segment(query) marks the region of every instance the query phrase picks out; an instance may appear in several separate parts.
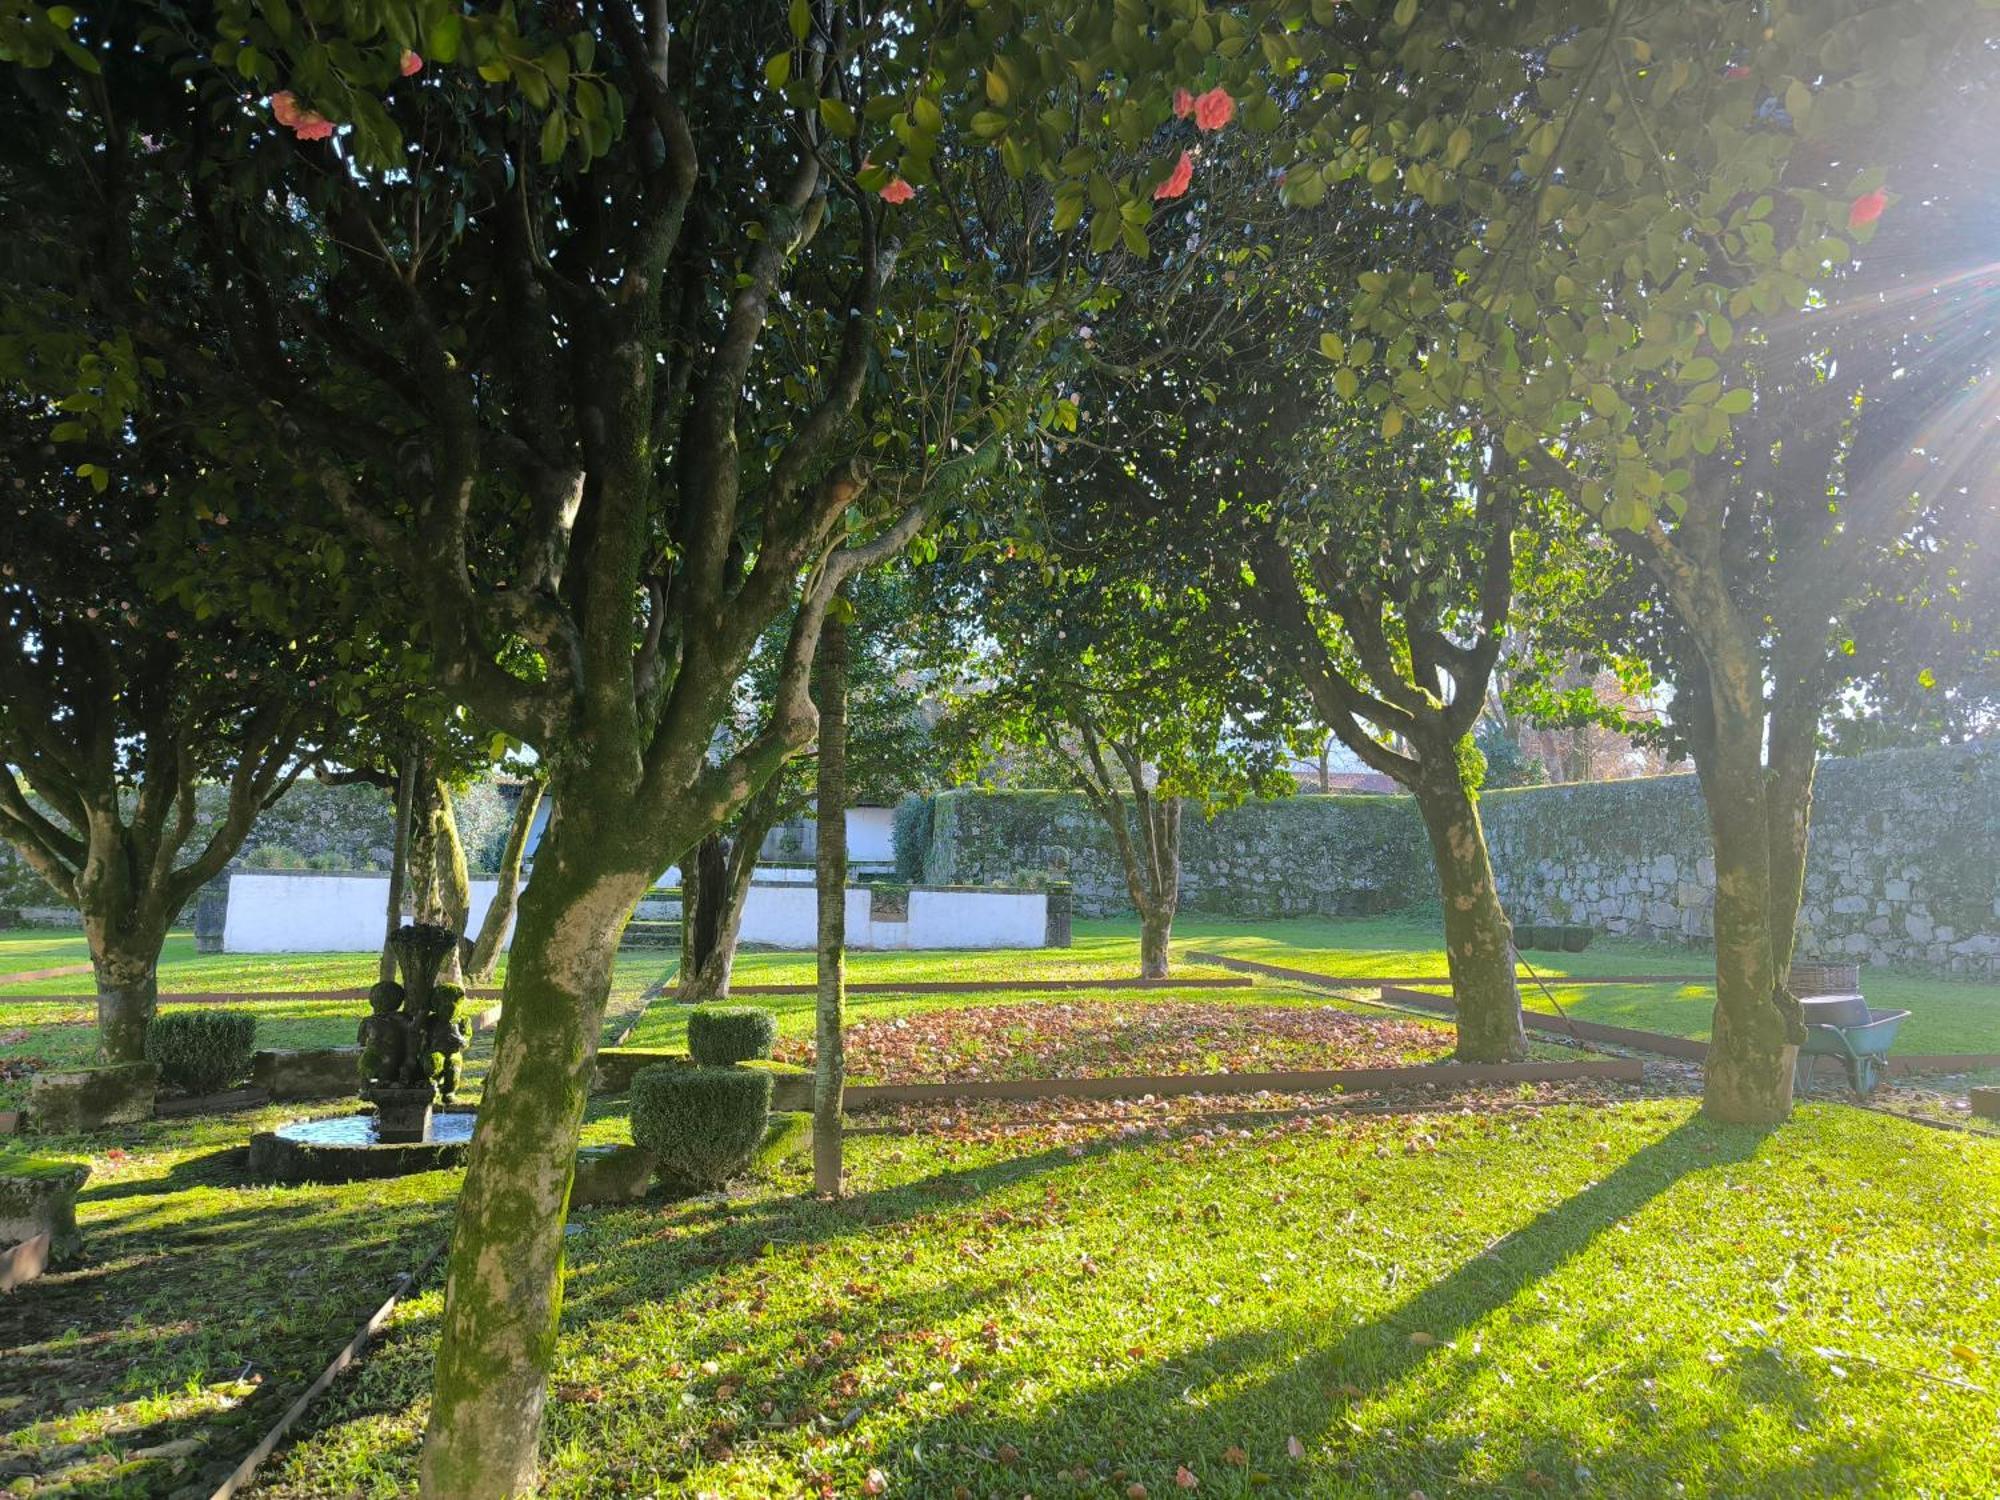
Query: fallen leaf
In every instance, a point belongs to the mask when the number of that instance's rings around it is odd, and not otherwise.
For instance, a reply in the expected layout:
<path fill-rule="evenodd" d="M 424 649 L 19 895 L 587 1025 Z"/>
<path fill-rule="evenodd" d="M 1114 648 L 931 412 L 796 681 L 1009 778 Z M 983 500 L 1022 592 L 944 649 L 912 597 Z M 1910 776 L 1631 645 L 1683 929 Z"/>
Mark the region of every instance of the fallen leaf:
<path fill-rule="evenodd" d="M 1288 1456 L 1295 1460 L 1304 1459 L 1306 1452 L 1305 1446 L 1296 1435 L 1288 1436 L 1286 1445 Z"/>
<path fill-rule="evenodd" d="M 1435 1336 L 1426 1332 L 1417 1331 L 1409 1334 L 1409 1341 L 1413 1346 L 1426 1348 L 1435 1346 L 1438 1341 Z"/>
<path fill-rule="evenodd" d="M 1225 1449 L 1222 1456 L 1225 1463 L 1235 1467 L 1243 1467 L 1248 1465 L 1248 1453 L 1241 1447 L 1234 1444 Z"/>
<path fill-rule="evenodd" d="M 1184 1464 L 1176 1468 L 1175 1483 L 1181 1490 L 1194 1490 L 1198 1485 L 1199 1481 L 1195 1474 Z"/>
<path fill-rule="evenodd" d="M 865 1476 L 863 1487 L 864 1493 L 868 1495 L 881 1495 L 887 1491 L 887 1480 L 881 1470 L 872 1467 Z"/>

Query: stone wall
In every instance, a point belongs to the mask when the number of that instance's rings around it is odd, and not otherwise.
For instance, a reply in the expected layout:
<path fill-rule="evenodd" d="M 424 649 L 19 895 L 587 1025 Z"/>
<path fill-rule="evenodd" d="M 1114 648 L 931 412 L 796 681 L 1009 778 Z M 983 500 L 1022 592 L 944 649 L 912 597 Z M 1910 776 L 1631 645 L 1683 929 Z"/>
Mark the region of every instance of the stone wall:
<path fill-rule="evenodd" d="M 328 785 L 304 777 L 258 818 L 232 866 L 307 867 L 338 871 L 387 870 L 394 834 L 394 803 L 389 793 L 368 785 Z M 470 868 L 476 872 L 496 869 L 513 809 L 513 792 L 482 781 L 455 796 L 455 813 Z M 0 841 L 0 909 L 17 909 L 28 915 L 63 903 L 7 842 Z M 204 786 L 198 790 L 199 822 L 180 858 L 190 859 L 226 804 L 221 786 Z"/>
<path fill-rule="evenodd" d="M 1800 957 L 1840 957 L 1969 977 L 2000 977 L 2000 745 L 1883 752 L 1823 762 L 1817 781 L 1814 830 L 1800 930 Z M 1713 871 L 1705 813 L 1691 774 L 1633 780 L 1487 792 L 1481 804 L 1502 894 L 1516 920 L 1574 921 L 1641 938 L 1707 947 L 1711 934 Z M 1395 796 L 1301 796 L 1245 805 L 1207 824 L 1191 816 L 1183 831 L 1183 907 L 1243 916 L 1360 913 L 1436 900 L 1428 851 L 1411 802 Z M 1078 913 L 1096 915 L 1130 909 L 1110 836 L 1080 798 L 1062 793 L 961 791 L 939 796 L 926 880 L 969 884 L 1018 883 L 1066 869 L 1075 886 Z"/>
<path fill-rule="evenodd" d="M 1970 976 L 2000 976 L 2000 746 L 1892 751 L 1823 762 L 1816 777 L 1813 833 L 1798 933 L 1801 957 L 1855 957 L 1867 962 Z M 1705 813 L 1691 774 L 1631 781 L 1498 791 L 1481 799 L 1501 892 L 1517 920 L 1568 920 L 1637 936 L 1706 946 L 1712 935 L 1713 871 Z"/>
<path fill-rule="evenodd" d="M 1406 798 L 1362 795 L 1302 795 L 1225 810 L 1210 823 L 1190 812 L 1182 829 L 1182 909 L 1237 915 L 1361 914 L 1404 907 L 1434 895 L 1423 829 Z M 961 790 L 937 797 L 932 842 L 923 877 L 928 883 L 971 885 L 1030 884 L 1054 876 L 1071 880 L 1078 914 L 1099 915 L 1130 909 L 1123 870 L 1109 831 L 1078 794 Z"/>

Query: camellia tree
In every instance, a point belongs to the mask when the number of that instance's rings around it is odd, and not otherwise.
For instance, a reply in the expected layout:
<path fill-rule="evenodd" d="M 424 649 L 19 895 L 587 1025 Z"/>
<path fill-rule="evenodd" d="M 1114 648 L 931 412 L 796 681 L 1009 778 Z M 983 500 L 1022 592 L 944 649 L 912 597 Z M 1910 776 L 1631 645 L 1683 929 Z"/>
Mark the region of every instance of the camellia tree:
<path fill-rule="evenodd" d="M 901 549 L 947 501 L 972 502 L 1017 435 L 1062 415 L 1043 378 L 1049 354 L 1106 268 L 1149 253 L 1148 224 L 1189 189 L 1198 137 L 1231 125 L 1276 126 L 1281 107 L 1259 81 L 1308 0 L 1266 0 L 1234 10 L 1110 0 L 903 10 L 821 0 L 673 13 L 660 3 L 466 10 L 440 0 L 293 9 L 231 0 L 194 21 L 144 5 L 0 12 L 0 51 L 60 95 L 37 129 L 154 154 L 182 171 L 174 204 L 200 245 L 202 280 L 184 291 L 212 327 L 200 338 L 132 316 L 136 345 L 170 380 L 260 424 L 294 453 L 302 524 L 337 521 L 339 543 L 421 603 L 410 625 L 444 691 L 542 757 L 555 807 L 519 912 L 501 1024 L 458 1210 L 423 1469 L 426 1494 L 494 1497 L 530 1489 L 559 1297 L 563 1213 L 618 931 L 663 862 L 719 828 L 814 732 L 808 673 L 828 602 L 843 582 Z M 707 755 L 756 640 L 781 616 L 793 621 L 765 730 L 719 761 Z M 128 295 L 144 303 L 153 266 L 138 261 Z"/>
<path fill-rule="evenodd" d="M 1715 839 L 1718 1004 L 1706 1081 L 1706 1110 L 1720 1119 L 1769 1124 L 1787 1116 L 1798 1010 L 1785 985 L 1799 898 L 1819 724 L 1842 675 L 1842 616 L 1872 595 L 1889 557 L 1972 525 L 1994 429 L 1976 399 L 1990 378 L 1991 332 L 1971 279 L 1988 258 L 1978 204 L 1944 178 L 1964 155 L 1949 148 L 1990 105 L 1991 12 L 1973 3 L 1837 0 L 1833 4 L 1449 7 L 1400 0 L 1386 27 L 1350 48 L 1340 98 L 1315 96 L 1313 144 L 1284 174 L 1286 199 L 1304 207 L 1361 188 L 1382 223 L 1421 209 L 1447 262 L 1382 255 L 1345 279 L 1326 353 L 1386 439 L 1437 415 L 1474 411 L 1542 488 L 1567 495 L 1654 580 L 1689 643 L 1675 685 Z"/>
<path fill-rule="evenodd" d="M 1166 978 L 1172 927 L 1180 903 L 1182 823 L 1188 805 L 1206 818 L 1253 795 L 1277 795 L 1294 785 L 1286 766 L 1294 750 L 1296 701 L 1276 691 L 1240 627 L 1232 631 L 1196 582 L 1136 577 L 1118 568 L 1052 564 L 1047 559 L 1091 551 L 1090 537 L 1056 535 L 1027 555 L 974 555 L 942 573 L 941 606 L 961 623 L 962 682 L 950 713 L 953 739 L 976 749 L 972 767 L 999 754 L 1026 758 L 1014 775 L 1050 775 L 1080 793 L 1109 833 L 1140 928 L 1139 976 Z M 1065 517 L 1051 497 L 1051 522 L 1060 528 Z M 1089 477 L 1070 474 L 1064 481 L 1093 485 Z"/>

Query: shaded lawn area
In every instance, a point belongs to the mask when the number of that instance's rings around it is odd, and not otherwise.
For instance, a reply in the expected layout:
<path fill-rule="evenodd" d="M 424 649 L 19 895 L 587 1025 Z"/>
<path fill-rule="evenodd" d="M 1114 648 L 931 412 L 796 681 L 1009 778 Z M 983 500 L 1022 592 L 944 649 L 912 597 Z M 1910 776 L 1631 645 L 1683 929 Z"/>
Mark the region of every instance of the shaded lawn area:
<path fill-rule="evenodd" d="M 244 1149 L 252 1133 L 296 1119 L 354 1113 L 356 1100 L 278 1105 L 226 1115 L 151 1122 L 80 1137 L 34 1137 L 12 1148 L 88 1161 L 93 1169 L 78 1198 L 85 1256 L 0 1301 L 0 1492 L 99 1497 L 208 1495 L 396 1284 L 447 1237 L 462 1173 L 456 1169 L 346 1185 L 271 1186 L 246 1179 Z M 458 1102 L 476 1104 L 491 1055 L 491 1032 L 473 1038 Z M 582 1136 L 587 1144 L 629 1142 L 629 1125 L 599 1100 Z"/>
<path fill-rule="evenodd" d="M 10 929 L 0 928 L 0 977 L 48 968 L 88 962 L 88 952 L 81 932 L 38 928 Z"/>
<path fill-rule="evenodd" d="M 1667 1495 L 1993 1494 L 2000 1467 L 1991 1372 L 2000 1352 L 1999 1249 L 1992 1218 L 2000 1161 L 1990 1144 L 1835 1106 L 1812 1106 L 1770 1137 L 1701 1123 L 1686 1103 L 1658 1101 L 1602 1109 L 1318 1121 L 1288 1128 L 1047 1150 L 886 1136 L 853 1141 L 848 1204 L 800 1201 L 801 1172 L 736 1197 L 579 1215 L 546 1449 L 547 1495 L 1175 1496 L 1183 1468 L 1205 1496 Z M 287 1496 L 398 1495 L 411 1489 L 440 1298 L 435 1289 L 408 1305 L 359 1378 L 343 1382 L 261 1492 Z"/>
<path fill-rule="evenodd" d="M 244 991 L 270 997 L 233 1002 L 228 1008 L 257 1016 L 257 1048 L 323 1047 L 354 1044 L 360 1020 L 368 1013 L 366 999 L 308 1000 L 288 991 L 366 986 L 377 978 L 373 954 L 227 956 L 235 967 L 227 983 L 195 986 L 179 977 L 189 965 L 178 966 L 172 988 L 183 991 L 206 988 Z M 50 994 L 31 986 L 0 986 L 0 1107 L 10 1107 L 25 1097 L 32 1072 L 86 1066 L 95 1060 L 97 1041 L 94 1000 L 90 994 Z M 628 1014 L 639 993 L 662 974 L 671 960 L 658 953 L 621 953 L 614 968 L 611 1012 Z M 174 1006 L 171 993 L 164 993 L 160 1013 L 189 1008 Z M 168 968 L 162 965 L 162 989 L 168 990 Z"/>
<path fill-rule="evenodd" d="M 1712 982 L 1605 987 L 1564 986 L 1557 977 L 1606 978 L 1630 974 L 1705 974 L 1713 960 L 1706 952 L 1601 937 L 1581 954 L 1531 953 L 1526 958 L 1535 973 L 1547 978 L 1555 1003 L 1524 971 L 1520 981 L 1524 1007 L 1549 1014 L 1559 1009 L 1581 1019 L 1706 1040 L 1710 1034 L 1715 991 Z M 1185 919 L 1176 925 L 1176 945 L 1333 975 L 1383 977 L 1442 976 L 1447 970 L 1436 921 L 1396 915 L 1370 918 L 1291 918 L 1250 924 L 1197 918 Z M 1907 1054 L 2000 1053 L 2000 984 L 1942 979 L 1864 966 L 1861 984 L 1871 1007 L 1912 1011 L 1897 1038 L 1897 1050 Z"/>

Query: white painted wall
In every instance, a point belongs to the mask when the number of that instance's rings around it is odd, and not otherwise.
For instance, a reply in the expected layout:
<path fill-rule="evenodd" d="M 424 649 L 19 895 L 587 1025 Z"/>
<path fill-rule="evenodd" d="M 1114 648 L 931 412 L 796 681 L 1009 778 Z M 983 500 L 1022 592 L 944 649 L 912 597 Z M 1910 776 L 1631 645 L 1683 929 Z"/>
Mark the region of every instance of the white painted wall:
<path fill-rule="evenodd" d="M 379 950 L 386 936 L 387 875 L 381 874 L 346 874 L 315 872 L 243 871 L 231 874 L 223 934 L 224 952 L 359 952 Z M 471 881 L 469 928 L 476 933 L 497 890 L 496 880 Z"/>
<path fill-rule="evenodd" d="M 928 949 L 1039 948 L 1046 945 L 1046 894 L 1041 892 L 967 889 L 914 889 L 910 891 L 907 921 L 876 921 L 871 918 L 871 895 L 867 887 L 848 887 L 845 908 L 848 947 L 859 950 Z M 807 951 L 817 943 L 817 897 L 814 888 L 790 883 L 753 884 L 745 904 L 740 941 Z"/>
<path fill-rule="evenodd" d="M 886 807 L 856 807 L 846 810 L 845 827 L 850 861 L 869 863 L 876 862 L 894 862 L 893 832 L 894 810 Z"/>
<path fill-rule="evenodd" d="M 231 875 L 223 938 L 225 952 L 360 952 L 378 950 L 384 938 L 387 875 L 245 871 Z M 847 944 L 854 949 L 1038 948 L 1046 945 L 1046 894 L 1041 892 L 973 889 L 913 889 L 909 894 L 908 921 L 872 921 L 870 893 L 866 887 L 849 887 L 846 893 Z M 817 895 L 811 884 L 758 882 L 752 886 L 744 911 L 741 941 L 809 951 L 817 942 Z M 472 882 L 469 926 L 476 932 L 498 886 L 492 879 Z"/>

